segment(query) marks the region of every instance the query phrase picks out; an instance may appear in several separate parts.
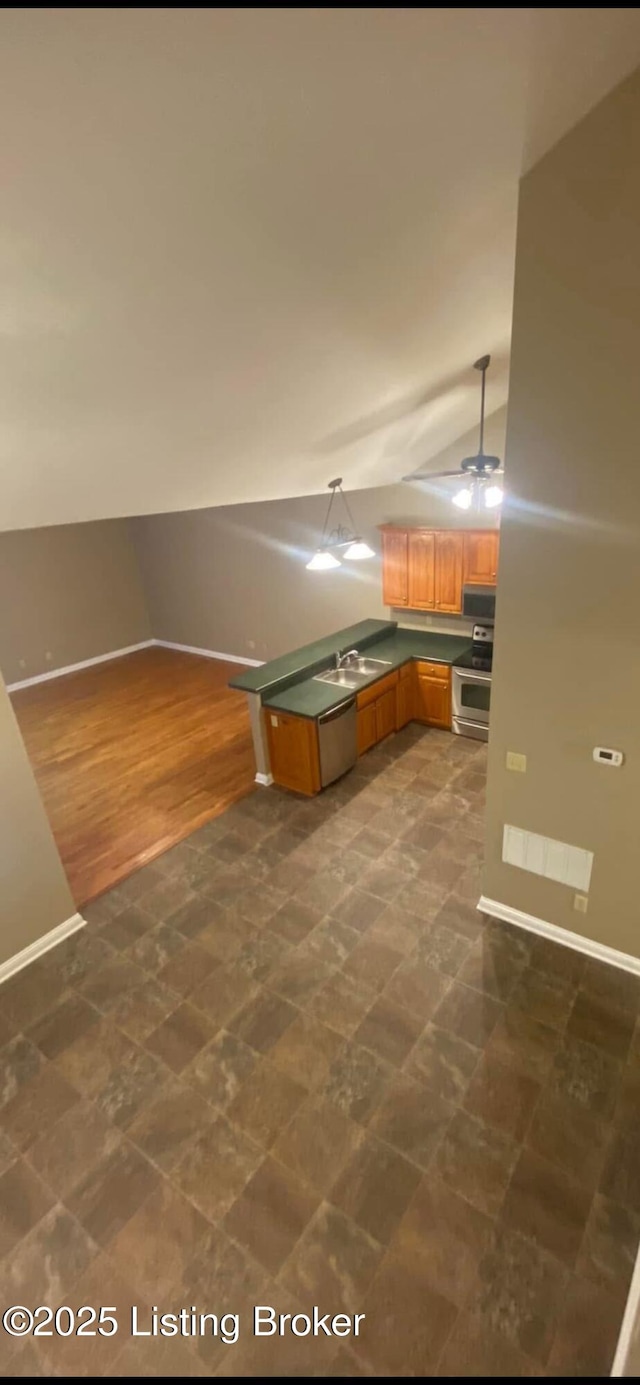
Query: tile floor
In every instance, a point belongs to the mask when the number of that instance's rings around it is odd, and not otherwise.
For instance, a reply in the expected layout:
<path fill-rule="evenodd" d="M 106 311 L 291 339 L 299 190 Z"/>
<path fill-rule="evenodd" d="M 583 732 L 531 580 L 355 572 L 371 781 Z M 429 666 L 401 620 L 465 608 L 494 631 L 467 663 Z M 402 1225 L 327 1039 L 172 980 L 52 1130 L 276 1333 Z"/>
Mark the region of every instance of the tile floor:
<path fill-rule="evenodd" d="M 313 803 L 273 790 L 259 790 L 87 909 L 88 927 L 3 986 L 0 1001 L 0 1284 L 4 1304 L 117 1307 L 118 1335 L 4 1340 L 4 1375 L 604 1375 L 609 1369 L 640 1232 L 640 990 L 634 978 L 477 914 L 486 747 L 442 733 L 410 728 L 364 758 L 352 774 Z M 241 1315 L 240 1340 L 227 1345 L 218 1337 L 129 1337 L 130 1305 L 148 1328 L 151 1306 Z M 282 1312 L 365 1313 L 360 1337 L 252 1337 L 251 1308 L 257 1303 Z"/>

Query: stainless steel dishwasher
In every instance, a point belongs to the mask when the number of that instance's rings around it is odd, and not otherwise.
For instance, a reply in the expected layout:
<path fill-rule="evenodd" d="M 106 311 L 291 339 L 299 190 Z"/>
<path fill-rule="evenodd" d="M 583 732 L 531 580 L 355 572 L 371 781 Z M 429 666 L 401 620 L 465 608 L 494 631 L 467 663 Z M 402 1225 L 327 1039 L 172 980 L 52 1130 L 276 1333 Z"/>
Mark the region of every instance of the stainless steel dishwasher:
<path fill-rule="evenodd" d="M 357 758 L 357 720 L 356 701 L 355 697 L 319 717 L 318 722 L 318 731 L 321 787 L 326 787 L 352 768 Z"/>

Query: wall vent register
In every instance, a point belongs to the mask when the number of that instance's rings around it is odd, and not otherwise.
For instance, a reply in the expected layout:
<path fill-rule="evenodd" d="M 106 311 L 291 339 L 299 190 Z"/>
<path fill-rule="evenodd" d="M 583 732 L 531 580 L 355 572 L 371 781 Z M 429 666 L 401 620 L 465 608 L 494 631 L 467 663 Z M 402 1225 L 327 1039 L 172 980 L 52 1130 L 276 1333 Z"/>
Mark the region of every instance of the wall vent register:
<path fill-rule="evenodd" d="M 504 825 L 502 858 L 504 862 L 582 891 L 588 891 L 590 883 L 593 860 L 593 852 L 508 825 Z"/>

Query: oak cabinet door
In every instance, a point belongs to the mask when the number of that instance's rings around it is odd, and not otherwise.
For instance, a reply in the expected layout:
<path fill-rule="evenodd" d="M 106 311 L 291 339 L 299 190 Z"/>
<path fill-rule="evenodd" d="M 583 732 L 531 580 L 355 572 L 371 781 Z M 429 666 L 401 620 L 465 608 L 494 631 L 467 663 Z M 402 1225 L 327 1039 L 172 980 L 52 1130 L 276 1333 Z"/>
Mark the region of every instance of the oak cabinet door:
<path fill-rule="evenodd" d="M 383 597 L 384 604 L 393 607 L 406 607 L 408 603 L 408 533 L 406 529 L 387 529 L 382 531 Z"/>
<path fill-rule="evenodd" d="M 396 729 L 400 730 L 415 718 L 415 684 L 416 680 L 415 667 L 412 663 L 408 668 L 408 675 L 402 669 L 396 691 Z"/>
<path fill-rule="evenodd" d="M 437 679 L 418 673 L 417 712 L 417 719 L 430 725 L 444 729 L 451 729 L 451 691 L 450 680 Z"/>
<path fill-rule="evenodd" d="M 411 609 L 435 609 L 436 593 L 436 535 L 432 532 L 417 530 L 408 532 L 408 603 Z"/>
<path fill-rule="evenodd" d="M 372 702 L 366 706 L 359 709 L 357 713 L 357 747 L 358 755 L 362 755 L 374 745 L 378 739 L 377 730 L 376 703 Z"/>
<path fill-rule="evenodd" d="M 436 536 L 436 561 L 435 610 L 445 613 L 460 613 L 462 606 L 463 534 L 458 531 L 437 531 Z"/>
<path fill-rule="evenodd" d="M 464 564 L 463 581 L 467 584 L 492 585 L 496 583 L 497 579 L 499 544 L 499 531 L 470 531 L 464 535 Z"/>
<path fill-rule="evenodd" d="M 275 782 L 281 786 L 303 794 L 312 795 L 320 791 L 320 776 L 317 728 L 316 722 L 309 719 L 276 712 L 265 708 L 264 713 L 272 774 Z"/>
<path fill-rule="evenodd" d="M 396 688 L 382 695 L 376 702 L 376 717 L 377 741 L 382 740 L 396 730 Z"/>

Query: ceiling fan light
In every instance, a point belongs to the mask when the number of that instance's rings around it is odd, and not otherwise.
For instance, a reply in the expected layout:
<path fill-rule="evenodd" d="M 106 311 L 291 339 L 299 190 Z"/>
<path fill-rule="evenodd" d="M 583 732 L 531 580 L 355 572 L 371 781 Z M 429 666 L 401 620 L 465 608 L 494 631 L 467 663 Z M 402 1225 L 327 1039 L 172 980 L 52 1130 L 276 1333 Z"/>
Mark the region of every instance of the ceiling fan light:
<path fill-rule="evenodd" d="M 461 509 L 466 510 L 470 508 L 473 500 L 473 490 L 469 487 L 462 487 L 452 498 L 453 503 Z"/>
<path fill-rule="evenodd" d="M 318 549 L 306 565 L 307 570 L 318 571 L 333 569 L 341 566 L 340 561 L 331 553 L 325 549 Z"/>
<path fill-rule="evenodd" d="M 344 558 L 350 560 L 362 560 L 374 557 L 375 554 L 371 547 L 359 538 L 357 538 L 349 545 L 344 554 Z"/>
<path fill-rule="evenodd" d="M 502 489 L 499 485 L 495 484 L 486 486 L 484 490 L 484 504 L 485 508 L 494 508 L 501 504 L 504 497 L 504 493 Z"/>

